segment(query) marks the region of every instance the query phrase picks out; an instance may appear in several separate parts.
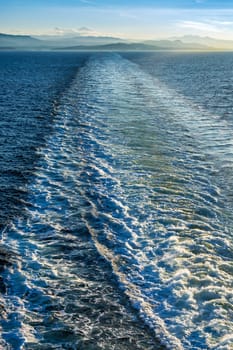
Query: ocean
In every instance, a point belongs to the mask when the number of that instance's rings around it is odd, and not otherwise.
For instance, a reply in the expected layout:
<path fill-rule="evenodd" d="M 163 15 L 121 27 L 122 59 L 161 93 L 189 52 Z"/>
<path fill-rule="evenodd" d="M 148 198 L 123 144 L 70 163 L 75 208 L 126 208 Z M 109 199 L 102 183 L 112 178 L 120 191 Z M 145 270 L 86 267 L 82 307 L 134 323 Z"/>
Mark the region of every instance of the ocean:
<path fill-rule="evenodd" d="M 0 222 L 1 232 L 0 255 L 0 292 L 1 326 L 0 348 L 10 350 L 22 349 L 33 350 L 67 349 L 82 350 L 166 350 L 233 349 L 233 299 L 232 295 L 233 253 L 233 97 L 233 53 L 149 52 L 109 53 L 103 52 L 0 52 L 0 131 Z"/>

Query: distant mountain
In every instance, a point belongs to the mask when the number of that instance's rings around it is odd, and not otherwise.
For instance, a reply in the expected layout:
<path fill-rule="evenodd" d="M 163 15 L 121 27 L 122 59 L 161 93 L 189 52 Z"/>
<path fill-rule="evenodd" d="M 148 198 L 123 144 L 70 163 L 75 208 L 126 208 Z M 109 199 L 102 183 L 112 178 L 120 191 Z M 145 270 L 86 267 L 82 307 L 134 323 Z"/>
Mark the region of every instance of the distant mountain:
<path fill-rule="evenodd" d="M 190 35 L 184 35 L 186 36 L 178 37 L 174 37 L 170 39 L 173 40 L 179 40 L 186 44 L 192 44 L 194 43 L 204 45 L 211 47 L 215 49 L 232 50 L 233 48 L 233 41 L 231 40 L 224 40 L 212 38 L 207 36 L 205 37 Z"/>
<path fill-rule="evenodd" d="M 154 45 L 163 49 L 183 50 L 208 50 L 212 48 L 208 46 L 208 45 L 200 43 L 194 41 L 189 43 L 190 42 L 184 42 L 181 40 L 176 39 L 174 40 L 150 40 L 144 41 L 145 44 Z"/>
<path fill-rule="evenodd" d="M 113 44 L 101 45 L 92 45 L 88 46 L 84 45 L 67 47 L 62 48 L 63 51 L 64 50 L 92 50 L 99 51 L 97 50 L 104 51 L 140 51 L 155 50 L 159 50 L 160 48 L 153 45 L 147 45 L 143 43 L 111 43 Z M 57 50 L 61 49 L 61 48 L 57 48 Z"/>
<path fill-rule="evenodd" d="M 4 34 L 0 33 L 0 49 L 8 49 L 6 48 L 13 49 L 21 49 L 36 48 L 40 47 L 43 43 L 39 40 L 30 36 L 26 35 L 14 35 Z"/>
<path fill-rule="evenodd" d="M 29 50 L 31 49 L 36 50 L 93 50 L 123 51 L 168 50 L 213 50 L 217 49 L 224 50 L 233 50 L 233 41 L 213 39 L 208 37 L 190 36 L 185 36 L 181 38 L 172 38 L 168 40 L 147 40 L 143 42 L 132 42 L 122 39 L 112 37 L 80 36 L 71 37 L 49 36 L 33 37 L 29 35 L 17 35 L 1 34 L 0 32 L 0 50 L 8 49 Z"/>
<path fill-rule="evenodd" d="M 79 35 L 81 36 L 70 37 L 52 36 L 37 36 L 36 38 L 43 41 L 44 44 L 49 45 L 53 47 L 62 47 L 86 45 L 105 45 L 114 43 L 125 42 L 125 40 L 120 38 L 104 36 L 83 36 Z"/>
<path fill-rule="evenodd" d="M 87 46 L 81 45 L 59 48 L 55 49 L 70 50 L 90 50 L 123 51 L 140 51 L 163 50 L 209 50 L 210 48 L 206 46 L 199 44 L 185 44 L 180 41 L 171 41 L 167 40 L 161 41 L 157 41 L 149 40 L 151 41 L 146 41 L 142 43 L 141 42 L 135 43 L 113 43 L 105 45 L 91 45 Z"/>
<path fill-rule="evenodd" d="M 93 36 L 78 36 L 72 37 L 50 36 L 40 36 L 34 37 L 27 35 L 17 35 L 1 34 L 0 32 L 0 49 L 46 49 L 63 48 L 67 47 L 68 48 L 74 46 L 89 46 L 106 45 L 110 45 L 116 43 L 122 43 L 126 41 L 119 38 L 105 36 L 101 37 Z"/>

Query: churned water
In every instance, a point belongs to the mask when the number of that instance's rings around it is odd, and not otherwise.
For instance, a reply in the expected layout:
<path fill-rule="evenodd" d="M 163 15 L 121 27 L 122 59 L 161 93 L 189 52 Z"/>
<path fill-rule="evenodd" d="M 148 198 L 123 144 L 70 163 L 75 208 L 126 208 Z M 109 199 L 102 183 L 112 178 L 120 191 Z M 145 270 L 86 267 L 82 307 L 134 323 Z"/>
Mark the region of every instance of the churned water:
<path fill-rule="evenodd" d="M 132 53 L 128 54 L 94 53 L 31 53 L 17 54 L 1 53 L 2 65 L 1 78 L 4 86 L 10 85 L 7 94 L 2 93 L 4 121 L 2 128 L 1 190 L 5 196 L 1 201 L 2 251 L 1 303 L 2 315 L 2 347 L 8 349 L 217 349 L 226 350 L 233 348 L 233 314 L 232 281 L 233 266 L 232 231 L 233 224 L 232 171 L 233 159 L 232 120 L 233 104 L 229 94 L 233 91 L 233 54 L 206 54 Z M 27 84 L 22 86 L 22 78 L 27 75 Z M 11 67 L 21 67 L 21 73 Z M 23 125 L 29 119 L 28 129 Z"/>

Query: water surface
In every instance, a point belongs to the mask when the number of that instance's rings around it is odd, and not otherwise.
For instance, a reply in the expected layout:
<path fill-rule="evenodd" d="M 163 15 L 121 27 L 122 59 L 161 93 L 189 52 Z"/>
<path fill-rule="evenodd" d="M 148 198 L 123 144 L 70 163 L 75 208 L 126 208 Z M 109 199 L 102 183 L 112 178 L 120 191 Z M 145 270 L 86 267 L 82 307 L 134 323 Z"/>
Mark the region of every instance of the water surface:
<path fill-rule="evenodd" d="M 49 131 L 46 127 L 49 121 L 37 127 L 43 137 L 31 133 L 36 143 L 30 155 L 36 161 L 30 162 L 30 177 L 22 182 L 14 181 L 16 190 L 22 187 L 27 199 L 18 206 L 25 210 L 23 217 L 18 209 L 3 228 L 2 243 L 14 252 L 12 263 L 2 274 L 6 290 L 3 296 L 5 318 L 2 323 L 2 342 L 14 349 L 116 349 L 159 349 L 158 340 L 169 349 L 231 349 L 232 335 L 232 146 L 231 102 L 222 88 L 225 83 L 231 90 L 231 54 L 121 54 L 66 54 L 56 53 L 52 60 L 60 60 L 54 74 L 59 84 L 54 84 L 47 76 L 46 91 L 52 102 L 57 98 L 56 109 L 42 97 L 41 103 L 48 119 L 52 116 Z M 205 83 L 200 76 L 205 70 L 210 66 Z M 218 94 L 207 104 L 207 94 Z M 25 109 L 33 104 L 28 100 L 22 103 Z M 13 151 L 7 158 L 14 162 Z M 220 61 L 225 70 L 217 70 Z M 59 86 L 51 92 L 47 86 Z M 42 57 L 34 56 L 40 63 Z M 14 183 L 9 177 L 8 184 Z M 61 86 L 67 86 L 62 92 Z"/>

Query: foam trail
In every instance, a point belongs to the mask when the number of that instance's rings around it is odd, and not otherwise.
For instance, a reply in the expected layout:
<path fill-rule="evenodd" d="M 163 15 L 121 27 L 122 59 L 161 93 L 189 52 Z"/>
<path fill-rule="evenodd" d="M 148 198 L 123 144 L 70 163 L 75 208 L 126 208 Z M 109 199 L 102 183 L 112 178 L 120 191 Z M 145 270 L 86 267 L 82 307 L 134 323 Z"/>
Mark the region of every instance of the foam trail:
<path fill-rule="evenodd" d="M 222 270 L 223 265 L 228 265 L 232 256 L 231 239 L 224 225 L 223 200 L 219 178 L 211 176 L 221 160 L 221 153 L 213 152 L 209 148 L 211 131 L 213 135 L 211 146 L 218 150 L 218 144 L 222 144 L 232 153 L 232 143 L 223 143 L 230 133 L 221 120 L 196 106 L 187 102 L 184 98 L 138 69 L 138 67 L 116 56 L 110 60 L 92 62 L 94 71 L 98 71 L 102 78 L 101 83 L 94 81 L 98 96 L 108 96 L 106 111 L 98 99 L 95 108 L 101 108 L 88 123 L 90 128 L 87 138 L 90 146 L 88 172 L 90 180 L 86 198 L 91 202 L 92 211 L 88 215 L 87 221 L 99 224 L 90 228 L 99 251 L 110 261 L 124 289 L 145 320 L 168 346 L 179 348 L 228 348 L 230 343 L 225 341 L 226 334 L 232 331 L 229 312 L 226 319 L 225 309 L 230 305 L 231 275 Z M 109 200 L 108 176 L 102 177 L 96 169 L 101 167 L 102 157 L 109 160 L 111 167 L 116 169 L 111 173 L 111 178 L 117 177 Z M 124 227 L 115 224 L 115 208 L 113 202 L 121 198 L 120 208 L 124 207 Z M 104 213 L 108 205 L 111 209 L 112 221 Z M 207 312 L 208 316 L 197 329 L 197 324 Z M 224 327 L 215 322 L 216 317 L 223 321 Z M 221 137 L 214 136 L 217 128 L 221 131 Z M 101 148 L 101 156 L 95 151 Z M 86 95 L 90 96 L 88 86 Z M 117 207 L 117 214 L 122 211 Z M 128 102 L 133 100 L 133 106 Z M 108 197 L 107 204 L 104 196 Z M 102 126 L 98 130 L 98 123 Z M 224 287 L 217 288 L 224 283 Z"/>
<path fill-rule="evenodd" d="M 141 70 L 138 66 L 115 54 L 95 55 L 79 72 L 57 115 L 53 135 L 48 138 L 46 148 L 40 150 L 41 160 L 31 187 L 31 204 L 28 224 L 18 222 L 6 236 L 6 243 L 11 245 L 23 255 L 22 267 L 13 272 L 9 270 L 9 281 L 17 277 L 21 286 L 19 300 L 15 303 L 14 296 L 19 294 L 15 289 L 9 295 L 9 306 L 15 304 L 18 311 L 18 322 L 10 324 L 25 343 L 25 335 L 38 338 L 39 330 L 43 330 L 42 340 L 46 342 L 46 329 L 42 321 L 36 320 L 38 326 L 31 327 L 34 316 L 46 319 L 48 315 L 41 305 L 54 301 L 50 331 L 65 325 L 66 335 L 76 336 L 79 328 L 87 338 L 92 334 L 93 324 L 88 318 L 87 329 L 82 328 L 76 315 L 83 309 L 79 304 L 80 292 L 73 291 L 84 285 L 81 297 L 93 287 L 98 297 L 102 295 L 92 270 L 95 266 L 96 250 L 110 263 L 122 289 L 142 319 L 169 349 L 216 349 L 227 350 L 231 347 L 232 333 L 231 293 L 232 289 L 232 219 L 225 207 L 233 208 L 226 189 L 231 180 L 231 176 L 225 176 L 225 183 L 216 173 L 221 163 L 231 168 L 232 145 L 229 131 L 222 120 L 200 108 Z M 29 294 L 34 290 L 42 310 L 36 310 L 23 296 L 28 292 L 25 286 L 29 286 Z M 64 302 L 67 311 L 71 304 L 77 310 L 76 314 L 68 311 L 62 316 Z M 150 344 L 149 337 L 141 348 L 155 348 L 155 343 Z M 99 273 L 110 266 L 102 261 L 102 269 Z M 106 331 L 100 322 L 96 322 L 97 328 Z M 125 321 L 127 312 L 122 311 L 121 315 Z M 102 281 L 105 290 L 111 287 Z M 9 338 L 5 325 L 5 339 Z M 101 349 L 107 344 L 99 343 Z M 29 312 L 33 313 L 28 323 Z"/>
<path fill-rule="evenodd" d="M 5 297 L 6 318 L 2 322 L 2 331 L 3 343 L 11 349 L 36 349 L 40 343 L 41 349 L 73 348 L 92 347 L 96 349 L 113 348 L 117 347 L 123 350 L 126 346 L 130 349 L 160 349 L 159 343 L 135 318 L 135 313 L 129 313 L 130 305 L 116 288 L 110 268 L 97 252 L 89 234 L 86 218 L 91 203 L 85 197 L 89 183 L 87 179 L 93 170 L 98 173 L 99 169 L 95 165 L 87 166 L 90 148 L 98 145 L 86 139 L 89 124 L 82 119 L 88 116 L 88 101 L 82 110 L 78 100 L 82 94 L 80 81 L 87 80 L 86 73 L 88 66 L 82 69 L 68 92 L 64 95 L 55 120 L 53 134 L 48 137 L 46 147 L 39 149 L 40 159 L 29 189 L 27 220 L 18 220 L 6 229 L 1 242 L 17 252 L 17 260 L 3 273 L 7 290 Z M 103 178 L 112 171 L 108 161 L 103 159 L 103 165 L 99 173 Z M 109 182 L 114 184 L 116 179 L 110 177 Z M 82 132 L 81 123 L 85 132 Z"/>

